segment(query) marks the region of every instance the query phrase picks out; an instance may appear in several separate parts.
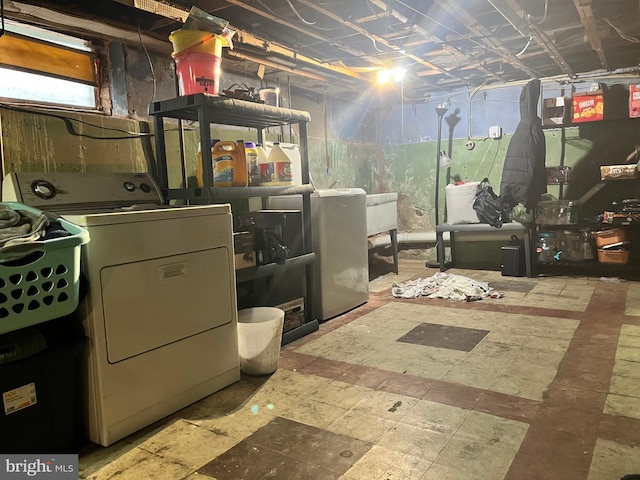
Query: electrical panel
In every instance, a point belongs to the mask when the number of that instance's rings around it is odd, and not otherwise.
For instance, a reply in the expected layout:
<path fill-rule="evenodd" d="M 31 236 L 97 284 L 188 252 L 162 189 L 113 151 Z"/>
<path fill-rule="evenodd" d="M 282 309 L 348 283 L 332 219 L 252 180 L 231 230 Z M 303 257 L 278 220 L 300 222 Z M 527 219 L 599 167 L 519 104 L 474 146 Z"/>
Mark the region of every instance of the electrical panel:
<path fill-rule="evenodd" d="M 500 139 L 502 136 L 502 128 L 499 126 L 491 126 L 489 130 L 489 138 L 496 139 Z"/>

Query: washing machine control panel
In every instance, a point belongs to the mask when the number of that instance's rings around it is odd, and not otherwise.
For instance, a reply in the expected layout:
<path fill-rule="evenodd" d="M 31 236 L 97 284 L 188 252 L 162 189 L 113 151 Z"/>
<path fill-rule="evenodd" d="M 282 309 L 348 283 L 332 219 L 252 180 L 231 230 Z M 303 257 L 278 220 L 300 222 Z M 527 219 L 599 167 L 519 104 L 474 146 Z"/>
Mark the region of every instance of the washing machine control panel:
<path fill-rule="evenodd" d="M 126 207 L 138 204 L 163 204 L 163 199 L 159 187 L 150 175 L 145 173 L 41 173 L 19 172 L 10 174 L 3 180 L 2 191 L 3 201 L 14 201 L 45 210 L 61 210 L 67 207 L 75 207 L 80 206 L 93 207 L 97 209 Z"/>

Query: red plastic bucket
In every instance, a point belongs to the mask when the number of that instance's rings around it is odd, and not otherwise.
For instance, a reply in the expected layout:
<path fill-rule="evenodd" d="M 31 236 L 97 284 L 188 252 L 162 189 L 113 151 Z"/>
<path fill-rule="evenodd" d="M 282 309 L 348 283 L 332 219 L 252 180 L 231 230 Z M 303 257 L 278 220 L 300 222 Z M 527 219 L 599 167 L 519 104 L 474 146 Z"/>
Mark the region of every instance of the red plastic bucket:
<path fill-rule="evenodd" d="M 220 69 L 221 57 L 206 53 L 188 51 L 181 54 L 174 55 L 174 60 L 176 64 L 180 95 L 187 95 L 199 93 L 205 93 L 218 96 L 219 88 Z"/>

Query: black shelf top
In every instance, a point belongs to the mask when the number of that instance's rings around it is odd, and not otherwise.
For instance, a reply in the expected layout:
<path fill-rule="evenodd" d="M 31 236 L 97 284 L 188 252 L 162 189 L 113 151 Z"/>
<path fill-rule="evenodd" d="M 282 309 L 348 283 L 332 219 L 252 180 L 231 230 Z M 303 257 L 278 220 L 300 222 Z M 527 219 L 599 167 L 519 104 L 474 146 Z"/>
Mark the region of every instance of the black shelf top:
<path fill-rule="evenodd" d="M 205 122 L 223 124 L 234 126 L 261 128 L 288 125 L 293 123 L 310 122 L 310 116 L 308 112 L 283 108 L 237 99 L 199 93 L 151 103 L 149 107 L 149 114 L 160 117 L 168 117 L 195 121 L 199 120 L 198 112 L 200 107 L 206 107 Z"/>

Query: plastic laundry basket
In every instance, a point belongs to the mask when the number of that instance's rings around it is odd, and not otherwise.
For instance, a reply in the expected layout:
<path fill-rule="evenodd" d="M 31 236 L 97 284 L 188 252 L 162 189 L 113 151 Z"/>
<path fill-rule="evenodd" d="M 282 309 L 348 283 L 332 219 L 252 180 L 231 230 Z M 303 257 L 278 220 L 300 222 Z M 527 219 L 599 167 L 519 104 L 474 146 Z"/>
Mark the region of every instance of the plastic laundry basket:
<path fill-rule="evenodd" d="M 240 310 L 238 316 L 238 342 L 240 361 L 240 370 L 247 375 L 267 375 L 277 371 L 283 332 L 284 310 L 272 307 L 256 307 Z"/>
<path fill-rule="evenodd" d="M 89 241 L 89 235 L 86 230 L 61 218 L 60 225 L 71 235 L 42 241 L 37 241 L 0 249 L 0 257 L 11 254 L 12 260 L 0 262 L 0 335 L 5 333 L 68 315 L 77 308 L 79 300 L 80 266 L 81 246 Z M 3 204 L 15 211 L 25 210 L 38 215 L 43 212 L 19 203 L 5 202 Z"/>

